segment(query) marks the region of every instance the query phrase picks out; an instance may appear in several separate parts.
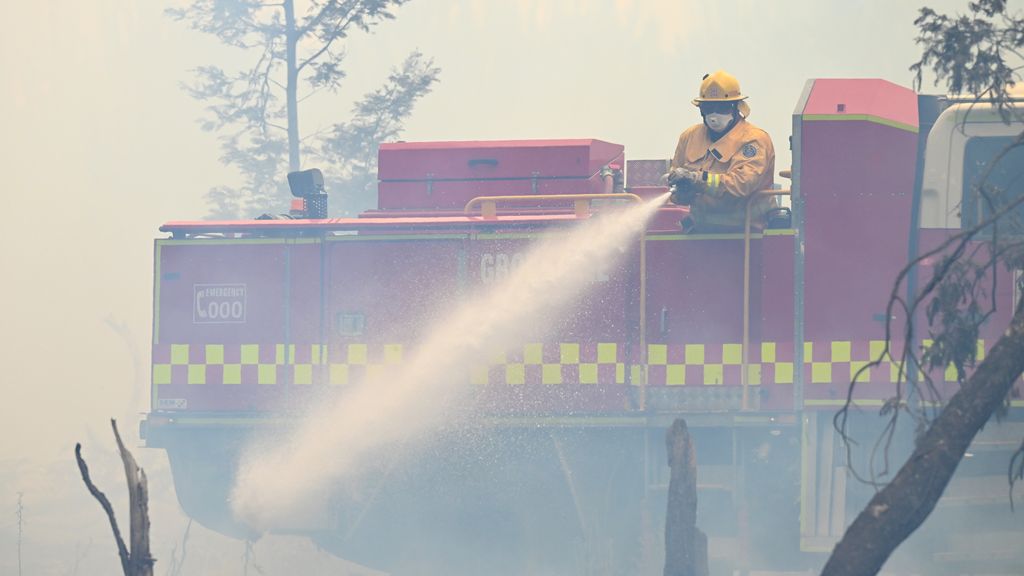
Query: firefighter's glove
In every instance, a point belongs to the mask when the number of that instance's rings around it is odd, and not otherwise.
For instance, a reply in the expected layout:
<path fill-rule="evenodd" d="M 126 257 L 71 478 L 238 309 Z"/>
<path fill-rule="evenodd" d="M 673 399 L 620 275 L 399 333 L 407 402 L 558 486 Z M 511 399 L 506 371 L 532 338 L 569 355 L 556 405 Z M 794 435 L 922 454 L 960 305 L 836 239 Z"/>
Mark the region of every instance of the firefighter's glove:
<path fill-rule="evenodd" d="M 678 166 L 662 176 L 662 182 L 670 187 L 681 181 L 687 181 L 691 183 L 699 181 L 701 177 L 701 173 Z"/>
<path fill-rule="evenodd" d="M 697 188 L 685 180 L 679 180 L 671 188 L 671 194 L 670 199 L 673 204 L 688 206 L 695 202 L 697 194 Z"/>
<path fill-rule="evenodd" d="M 684 168 L 676 168 L 664 176 L 666 181 L 672 187 L 671 201 L 676 204 L 683 205 L 690 205 L 695 201 L 697 194 L 703 191 L 701 173 Z"/>

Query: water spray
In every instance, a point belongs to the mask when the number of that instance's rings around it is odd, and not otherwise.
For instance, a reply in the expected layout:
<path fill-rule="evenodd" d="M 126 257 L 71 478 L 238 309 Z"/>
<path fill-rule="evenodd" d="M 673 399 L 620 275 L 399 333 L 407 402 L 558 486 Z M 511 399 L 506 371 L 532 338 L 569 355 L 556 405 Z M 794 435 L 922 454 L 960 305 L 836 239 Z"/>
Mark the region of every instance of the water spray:
<path fill-rule="evenodd" d="M 366 381 L 355 385 L 331 405 L 313 411 L 299 422 L 294 431 L 279 441 L 256 443 L 243 453 L 232 497 L 232 508 L 238 519 L 259 532 L 275 526 L 289 525 L 321 508 L 332 488 L 344 480 L 354 478 L 362 469 L 380 459 L 378 455 L 409 443 L 441 427 L 452 427 L 453 421 L 470 417 L 457 404 L 471 366 L 522 343 L 536 328 L 557 321 L 561 311 L 589 285 L 595 265 L 612 265 L 668 197 L 667 193 L 653 200 L 593 217 L 569 230 L 555 232 L 532 246 L 518 267 L 504 279 L 467 301 L 434 327 L 407 361 L 381 381 Z"/>

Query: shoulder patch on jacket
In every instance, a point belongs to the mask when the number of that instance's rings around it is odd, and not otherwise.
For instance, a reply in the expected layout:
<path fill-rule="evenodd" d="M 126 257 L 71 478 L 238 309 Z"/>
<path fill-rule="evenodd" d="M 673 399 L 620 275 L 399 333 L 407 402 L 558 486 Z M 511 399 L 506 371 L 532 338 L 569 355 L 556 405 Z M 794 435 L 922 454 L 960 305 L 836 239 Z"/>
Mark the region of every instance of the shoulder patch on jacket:
<path fill-rule="evenodd" d="M 741 152 L 745 158 L 752 158 L 756 156 L 758 150 L 756 144 L 752 143 L 747 143 L 741 148 Z"/>

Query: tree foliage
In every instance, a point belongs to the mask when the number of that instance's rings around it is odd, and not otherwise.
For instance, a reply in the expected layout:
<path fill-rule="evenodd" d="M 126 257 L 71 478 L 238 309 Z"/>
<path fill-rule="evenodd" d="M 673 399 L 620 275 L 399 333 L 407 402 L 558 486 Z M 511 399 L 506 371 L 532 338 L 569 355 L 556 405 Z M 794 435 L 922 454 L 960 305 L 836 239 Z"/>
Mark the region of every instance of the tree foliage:
<path fill-rule="evenodd" d="M 880 412 L 887 419 L 883 434 L 876 440 L 873 464 L 879 451 L 884 465 L 866 476 L 853 469 L 855 476 L 880 488 L 838 543 L 822 573 L 831 575 L 876 574 L 889 556 L 931 513 L 975 435 L 993 417 L 1005 413 L 1013 387 L 1024 371 L 1024 300 L 1013 301 L 1009 325 L 984 359 L 979 358 L 978 342 L 982 325 L 997 318 L 997 286 L 1006 281 L 1006 270 L 1021 269 L 1024 246 L 1024 230 L 1019 219 L 1024 193 L 996 182 L 992 175 L 1012 167 L 1007 158 L 1024 145 L 1023 131 L 985 164 L 970 191 L 984 204 L 983 216 L 947 237 L 940 245 L 914 258 L 897 276 L 887 305 L 886 350 L 852 379 L 845 408 L 836 415 L 835 424 L 849 451 L 853 441 L 848 432 L 848 417 L 856 383 L 862 372 L 893 358 L 900 368 L 895 394 Z M 1024 123 L 1020 102 L 1011 93 L 1020 76 L 1024 35 L 1024 16 L 1008 13 L 1005 0 L 980 0 L 968 3 L 968 14 L 945 15 L 923 7 L 916 21 L 922 58 L 910 67 L 919 89 L 925 72 L 930 71 L 949 92 L 996 109 L 1005 123 Z M 888 453 L 902 416 L 912 418 L 917 432 L 914 452 L 890 480 L 888 476 Z M 934 263 L 934 272 L 915 293 L 905 295 L 907 282 L 927 260 Z M 1014 481 L 1024 477 L 1024 453 L 1018 451 L 1010 460 L 1009 480 L 1011 494 Z M 943 398 L 936 379 L 953 372 L 960 388 L 951 398 Z"/>
<path fill-rule="evenodd" d="M 397 137 L 417 100 L 428 93 L 441 72 L 430 59 L 415 51 L 393 71 L 384 87 L 367 95 L 355 106 L 352 119 L 303 135 L 299 128 L 299 105 L 314 95 L 336 93 L 346 80 L 344 41 L 354 32 L 370 33 L 377 25 L 395 18 L 394 12 L 409 0 L 309 0 L 296 7 L 296 0 L 282 0 L 276 4 L 259 0 L 192 0 L 184 7 L 169 9 L 166 13 L 197 31 L 215 36 L 225 44 L 254 55 L 251 67 L 240 71 L 230 71 L 213 64 L 196 68 L 195 81 L 184 88 L 194 98 L 206 104 L 208 115 L 200 122 L 203 130 L 219 132 L 222 146 L 221 161 L 240 170 L 243 182 L 239 187 L 219 186 L 207 192 L 212 217 L 233 218 L 286 209 L 288 196 L 283 172 L 302 168 L 302 154 L 315 154 L 332 164 L 323 167 L 330 182 L 329 187 L 347 211 L 356 211 L 367 206 L 364 188 L 375 170 L 375 162 L 350 144 L 357 137 L 349 132 L 358 129 L 363 146 L 374 151 L 380 140 Z"/>
<path fill-rule="evenodd" d="M 1013 66 L 1013 58 L 1022 59 L 1021 51 L 1024 47 L 1024 22 L 1019 15 L 1007 14 L 1006 0 L 980 0 L 968 3 L 970 14 L 947 15 L 938 13 L 927 7 L 922 8 L 914 23 L 920 32 L 916 40 L 923 48 L 922 58 L 910 68 L 915 74 L 915 87 L 921 88 L 924 71 L 930 68 L 940 81 L 944 81 L 952 94 L 971 94 L 981 98 L 993 98 L 998 109 L 1004 114 L 1008 112 L 1006 96 L 1009 88 L 1019 79 L 1020 66 Z"/>
<path fill-rule="evenodd" d="M 321 138 L 314 152 L 333 168 L 338 184 L 353 200 L 347 210 L 371 205 L 375 197 L 377 150 L 379 143 L 398 139 L 403 129 L 403 122 L 411 113 L 419 97 L 428 91 L 437 77 L 438 69 L 434 68 L 431 61 L 416 51 L 401 66 L 392 71 L 383 87 L 366 95 L 354 105 L 352 117 L 349 121 L 336 124 Z"/>

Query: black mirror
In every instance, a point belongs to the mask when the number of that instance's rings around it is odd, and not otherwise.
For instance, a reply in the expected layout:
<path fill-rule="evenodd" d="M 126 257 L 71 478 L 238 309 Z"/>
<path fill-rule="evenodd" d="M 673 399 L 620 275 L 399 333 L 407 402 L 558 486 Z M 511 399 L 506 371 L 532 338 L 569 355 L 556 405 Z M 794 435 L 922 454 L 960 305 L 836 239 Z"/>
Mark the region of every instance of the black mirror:
<path fill-rule="evenodd" d="M 302 171 L 288 173 L 287 178 L 290 190 L 293 196 L 300 198 L 309 198 L 323 193 L 324 189 L 324 180 L 322 172 L 318 169 L 315 168 Z"/>

